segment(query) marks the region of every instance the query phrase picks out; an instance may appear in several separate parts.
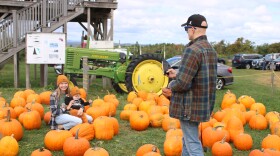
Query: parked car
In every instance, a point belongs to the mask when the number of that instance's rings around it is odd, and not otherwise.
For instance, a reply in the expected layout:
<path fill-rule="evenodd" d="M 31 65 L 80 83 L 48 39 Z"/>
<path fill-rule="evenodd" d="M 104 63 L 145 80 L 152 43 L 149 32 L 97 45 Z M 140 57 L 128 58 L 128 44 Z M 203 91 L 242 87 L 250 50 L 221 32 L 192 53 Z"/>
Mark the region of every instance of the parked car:
<path fill-rule="evenodd" d="M 226 64 L 226 63 L 225 59 L 221 58 L 218 58 L 218 63 L 225 64 Z"/>
<path fill-rule="evenodd" d="M 233 59 L 232 62 L 232 67 L 240 68 L 244 68 L 248 69 L 252 68 L 252 61 L 255 59 L 259 59 L 263 57 L 262 55 L 258 54 L 235 54 Z"/>
<path fill-rule="evenodd" d="M 223 88 L 225 86 L 233 84 L 234 81 L 232 71 L 232 67 L 219 63 L 217 65 L 217 76 L 218 76 L 217 80 L 216 89 L 219 90 Z M 170 65 L 173 68 L 177 71 L 178 71 L 178 69 L 181 64 L 181 56 L 175 56 L 166 60 Z"/>
<path fill-rule="evenodd" d="M 280 57 L 278 57 L 278 58 L 272 61 L 271 64 L 275 65 L 274 66 L 274 70 L 279 71 L 280 71 Z"/>
<path fill-rule="evenodd" d="M 261 59 L 256 59 L 252 61 L 252 67 L 256 69 L 270 70 L 268 69 L 270 69 L 270 65 L 273 61 L 274 60 L 278 58 L 279 58 L 280 54 L 280 53 L 272 53 L 270 54 L 266 54 L 265 57 L 264 57 Z"/>

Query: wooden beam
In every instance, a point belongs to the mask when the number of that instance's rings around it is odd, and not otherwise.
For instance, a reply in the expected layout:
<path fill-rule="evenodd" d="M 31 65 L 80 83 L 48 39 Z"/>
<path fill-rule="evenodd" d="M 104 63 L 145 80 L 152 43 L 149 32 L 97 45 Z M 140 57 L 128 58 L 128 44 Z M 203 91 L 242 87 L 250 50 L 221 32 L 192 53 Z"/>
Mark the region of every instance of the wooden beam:
<path fill-rule="evenodd" d="M 117 9 L 118 5 L 118 3 L 116 2 L 88 2 L 84 1 L 84 5 L 85 7 L 96 8 L 106 8 L 113 9 Z"/>
<path fill-rule="evenodd" d="M 87 29 L 83 24 L 82 22 L 77 22 L 85 29 L 83 30 L 87 31 Z"/>

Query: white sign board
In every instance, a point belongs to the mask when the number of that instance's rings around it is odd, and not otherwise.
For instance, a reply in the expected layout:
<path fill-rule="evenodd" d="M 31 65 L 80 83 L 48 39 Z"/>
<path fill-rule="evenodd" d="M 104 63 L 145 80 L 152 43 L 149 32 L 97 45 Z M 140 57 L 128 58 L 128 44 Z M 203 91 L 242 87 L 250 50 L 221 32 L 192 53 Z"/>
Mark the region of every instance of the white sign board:
<path fill-rule="evenodd" d="M 38 33 L 34 32 L 36 33 L 28 33 L 26 36 L 26 63 L 29 64 L 65 64 L 65 46 L 66 48 L 65 34 L 61 33 Z"/>
<path fill-rule="evenodd" d="M 110 49 L 114 48 L 114 44 L 113 41 L 90 41 L 89 48 L 92 49 Z"/>

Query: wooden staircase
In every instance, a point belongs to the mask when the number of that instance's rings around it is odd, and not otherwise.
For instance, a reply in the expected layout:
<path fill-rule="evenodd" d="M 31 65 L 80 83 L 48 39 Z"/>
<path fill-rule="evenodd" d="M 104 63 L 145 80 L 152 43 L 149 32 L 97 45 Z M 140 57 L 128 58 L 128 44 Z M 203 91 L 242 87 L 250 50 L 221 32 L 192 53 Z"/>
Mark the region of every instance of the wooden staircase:
<path fill-rule="evenodd" d="M 19 10 L 12 10 L 12 13 L 6 13 L 1 15 L 0 22 L 0 65 L 4 63 L 7 59 L 16 54 L 25 48 L 25 35 L 30 32 L 44 32 L 48 33 L 52 32 L 63 25 L 70 21 L 76 17 L 84 13 L 84 8 L 83 4 L 84 0 L 41 0 L 36 2 L 32 2 L 30 5 Z"/>

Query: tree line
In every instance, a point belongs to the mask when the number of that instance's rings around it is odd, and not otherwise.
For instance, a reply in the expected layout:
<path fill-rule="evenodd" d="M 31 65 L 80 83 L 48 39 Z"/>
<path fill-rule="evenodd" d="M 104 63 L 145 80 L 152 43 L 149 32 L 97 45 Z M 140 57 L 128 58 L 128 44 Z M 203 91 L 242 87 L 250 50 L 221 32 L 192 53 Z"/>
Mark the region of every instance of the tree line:
<path fill-rule="evenodd" d="M 237 38 L 235 42 L 231 43 L 226 43 L 225 39 L 220 41 L 221 42 L 211 42 L 211 44 L 217 52 L 219 56 L 219 57 L 226 58 L 232 58 L 234 54 L 241 53 L 256 53 L 264 55 L 266 54 L 273 53 L 280 53 L 280 42 L 269 44 L 266 43 L 261 45 L 255 45 L 255 43 L 242 37 L 238 38 Z M 165 50 L 165 54 L 166 58 L 169 58 L 176 55 L 181 55 L 185 45 L 182 44 L 166 43 L 146 45 L 140 45 L 137 41 L 136 44 L 132 45 L 124 46 L 126 48 L 131 52 L 134 54 L 139 54 L 141 50 L 143 54 L 144 53 L 163 53 Z"/>

